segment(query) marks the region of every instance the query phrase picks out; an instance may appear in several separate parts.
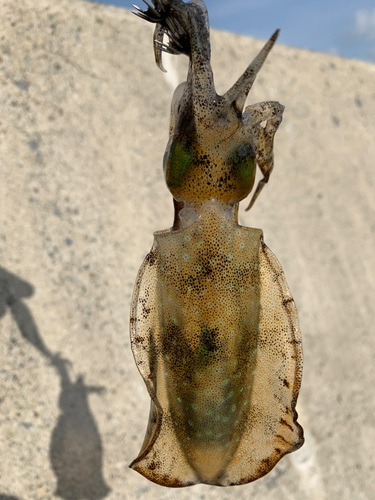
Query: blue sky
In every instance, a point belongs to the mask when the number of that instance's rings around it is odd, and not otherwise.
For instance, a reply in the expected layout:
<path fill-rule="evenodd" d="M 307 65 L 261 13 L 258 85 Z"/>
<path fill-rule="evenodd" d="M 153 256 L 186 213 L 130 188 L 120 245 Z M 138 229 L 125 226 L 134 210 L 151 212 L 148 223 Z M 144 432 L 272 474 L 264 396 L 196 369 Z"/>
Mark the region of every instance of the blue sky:
<path fill-rule="evenodd" d="M 266 39 L 271 35 L 276 28 L 281 28 L 279 42 L 284 44 L 322 52 L 326 52 L 346 57 L 360 59 L 375 62 L 375 0 L 206 0 L 212 27 L 245 35 Z M 132 1 L 124 0 L 102 0 L 99 2 L 124 7 L 130 9 Z M 143 2 L 139 0 L 133 2 L 142 8 Z"/>

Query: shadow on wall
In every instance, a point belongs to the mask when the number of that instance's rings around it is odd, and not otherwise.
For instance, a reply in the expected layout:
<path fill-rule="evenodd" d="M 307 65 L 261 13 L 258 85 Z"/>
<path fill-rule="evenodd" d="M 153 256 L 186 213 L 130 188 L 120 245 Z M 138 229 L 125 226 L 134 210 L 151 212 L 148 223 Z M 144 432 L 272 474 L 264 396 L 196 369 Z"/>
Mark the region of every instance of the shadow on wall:
<path fill-rule="evenodd" d="M 79 375 L 75 381 L 71 380 L 68 369 L 71 365 L 70 361 L 62 358 L 59 354 L 52 353 L 45 344 L 38 330 L 30 310 L 23 300 L 30 297 L 34 294 L 34 287 L 20 278 L 0 267 L 0 320 L 8 307 L 23 337 L 46 358 L 55 369 L 60 379 L 60 394 L 59 401 L 60 415 L 56 426 L 52 433 L 50 448 L 50 461 L 57 480 L 55 495 L 67 500 L 81 500 L 85 499 L 96 500 L 103 499 L 110 491 L 102 475 L 102 461 L 103 451 L 100 434 L 94 418 L 90 410 L 88 399 L 88 393 L 102 393 L 105 388 L 85 385 L 83 376 Z M 0 500 L 19 500 L 15 497 L 0 495 Z"/>

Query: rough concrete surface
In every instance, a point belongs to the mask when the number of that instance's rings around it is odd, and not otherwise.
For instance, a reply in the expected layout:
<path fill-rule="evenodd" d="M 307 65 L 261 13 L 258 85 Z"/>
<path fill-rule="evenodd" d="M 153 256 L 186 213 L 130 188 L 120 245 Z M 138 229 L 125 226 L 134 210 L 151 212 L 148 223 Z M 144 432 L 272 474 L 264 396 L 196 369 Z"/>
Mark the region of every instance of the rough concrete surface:
<path fill-rule="evenodd" d="M 129 341 L 129 304 L 137 271 L 152 243 L 154 231 L 172 225 L 172 200 L 164 184 L 161 165 L 168 132 L 169 106 L 173 85 L 185 78 L 186 59 L 172 58 L 165 76 L 153 64 L 152 27 L 123 9 L 71 0 L 1 0 L 0 7 L 0 428 L 0 499 L 17 500 L 61 498 L 66 500 L 169 499 L 366 500 L 375 498 L 375 405 L 374 388 L 375 338 L 374 315 L 375 264 L 374 251 L 375 65 L 276 45 L 249 96 L 249 102 L 278 99 L 286 108 L 283 124 L 276 136 L 276 162 L 273 176 L 252 211 L 240 214 L 241 224 L 263 228 L 266 242 L 281 261 L 298 308 L 304 341 L 305 367 L 299 406 L 300 420 L 306 431 L 306 443 L 300 451 L 284 458 L 269 475 L 252 484 L 228 489 L 202 485 L 175 491 L 154 485 L 127 467 L 140 449 L 148 417 L 149 398 L 133 361 Z M 212 31 L 213 65 L 218 91 L 223 93 L 238 77 L 263 44 L 258 40 Z"/>

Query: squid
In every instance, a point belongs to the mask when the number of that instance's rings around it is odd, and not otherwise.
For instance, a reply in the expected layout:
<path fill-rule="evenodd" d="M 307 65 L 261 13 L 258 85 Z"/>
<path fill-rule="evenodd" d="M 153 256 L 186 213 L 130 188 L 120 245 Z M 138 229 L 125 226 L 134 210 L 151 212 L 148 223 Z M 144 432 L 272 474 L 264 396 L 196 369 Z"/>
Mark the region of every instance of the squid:
<path fill-rule="evenodd" d="M 175 215 L 172 228 L 154 232 L 154 244 L 139 270 L 132 299 L 130 325 L 132 349 L 135 361 L 151 399 L 149 419 L 144 441 L 139 454 L 130 466 L 149 480 L 166 487 L 184 487 L 200 483 L 221 486 L 246 484 L 267 474 L 284 455 L 298 449 L 304 443 L 303 430 L 297 421 L 296 404 L 302 377 L 302 346 L 296 307 L 278 260 L 264 243 L 262 230 L 241 226 L 238 222 L 238 203 L 249 195 L 255 182 L 256 164 L 263 174 L 248 208 L 253 205 L 270 176 L 273 168 L 273 139 L 282 120 L 283 106 L 277 102 L 263 102 L 245 107 L 245 101 L 258 73 L 278 36 L 277 30 L 235 84 L 222 96 L 216 93 L 210 59 L 209 21 L 206 6 L 202 0 L 152 0 L 145 11 L 135 6 L 137 15 L 155 25 L 154 48 L 156 63 L 163 70 L 162 53 L 185 54 L 189 59 L 187 80 L 176 88 L 171 104 L 170 133 L 163 161 L 166 184 L 173 197 Z"/>

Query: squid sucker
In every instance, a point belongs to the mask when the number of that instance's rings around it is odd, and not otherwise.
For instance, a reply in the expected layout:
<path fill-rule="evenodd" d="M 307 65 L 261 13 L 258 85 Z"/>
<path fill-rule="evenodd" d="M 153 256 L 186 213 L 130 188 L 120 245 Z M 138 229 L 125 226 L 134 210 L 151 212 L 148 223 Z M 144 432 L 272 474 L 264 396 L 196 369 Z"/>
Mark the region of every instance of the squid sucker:
<path fill-rule="evenodd" d="M 153 246 L 139 271 L 133 295 L 130 322 L 132 348 L 135 360 L 151 398 L 149 422 L 141 451 L 130 467 L 157 484 L 169 487 L 183 487 L 200 483 L 221 486 L 246 484 L 267 474 L 284 455 L 298 449 L 304 442 L 302 427 L 297 423 L 296 403 L 302 378 L 302 346 L 296 308 L 279 262 L 264 243 L 261 230 L 239 226 L 238 221 L 238 205 L 253 189 L 257 164 L 263 175 L 253 195 L 250 208 L 269 179 L 273 166 L 273 137 L 282 120 L 283 106 L 276 102 L 264 102 L 244 107 L 246 99 L 258 73 L 277 38 L 277 30 L 236 83 L 222 96 L 216 94 L 210 60 L 209 24 L 206 6 L 202 0 L 152 0 L 146 11 L 136 8 L 140 17 L 155 24 L 154 45 L 156 63 L 163 70 L 162 53 L 185 54 L 189 59 L 187 81 L 176 87 L 171 106 L 170 135 L 163 161 L 165 179 L 174 201 L 175 214 L 173 227 L 155 233 Z"/>

